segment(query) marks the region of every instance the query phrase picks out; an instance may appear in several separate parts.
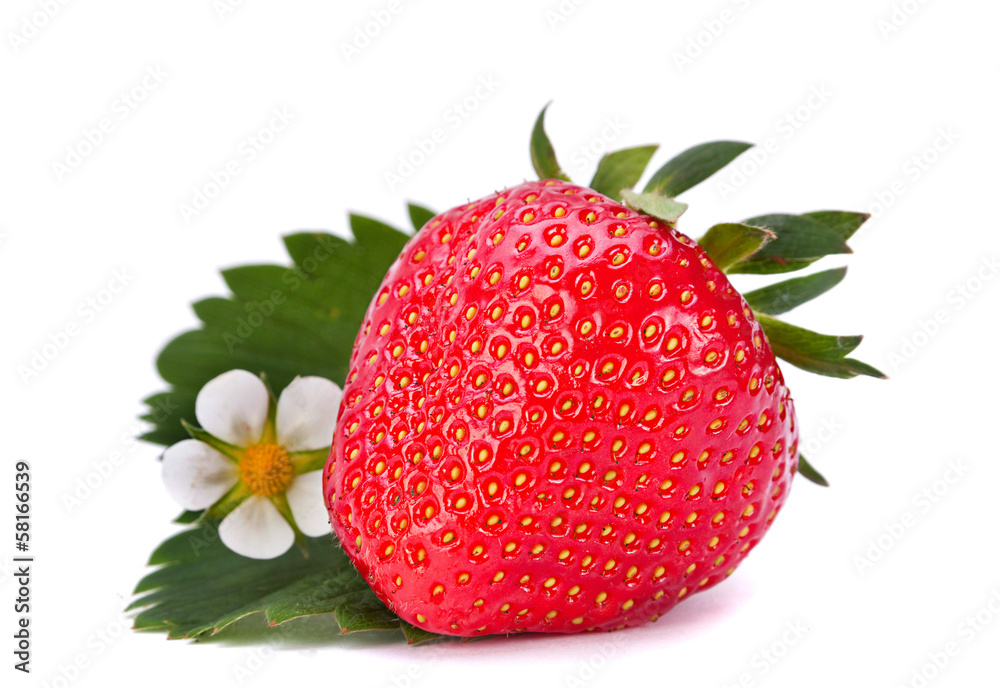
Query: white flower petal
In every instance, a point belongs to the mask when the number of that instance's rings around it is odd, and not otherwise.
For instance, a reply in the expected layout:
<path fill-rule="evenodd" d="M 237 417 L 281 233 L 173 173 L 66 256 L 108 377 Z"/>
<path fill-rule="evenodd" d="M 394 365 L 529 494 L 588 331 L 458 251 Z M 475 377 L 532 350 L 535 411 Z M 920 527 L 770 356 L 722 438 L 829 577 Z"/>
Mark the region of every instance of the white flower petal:
<path fill-rule="evenodd" d="M 227 371 L 208 382 L 197 395 L 195 412 L 199 425 L 209 433 L 231 444 L 244 447 L 257 442 L 262 434 L 267 417 L 268 405 L 268 392 L 260 378 L 244 370 Z"/>
<path fill-rule="evenodd" d="M 331 445 L 343 391 L 336 384 L 325 378 L 313 376 L 295 378 L 282 392 L 278 401 L 276 413 L 276 429 L 278 442 L 289 451 L 296 451 L 316 449 Z"/>
<path fill-rule="evenodd" d="M 205 443 L 189 438 L 173 445 L 164 452 L 161 473 L 168 494 L 183 507 L 190 510 L 197 510 L 209 507 L 221 498 L 238 481 L 238 468 L 232 461 Z"/>
<path fill-rule="evenodd" d="M 279 556 L 288 550 L 294 542 L 294 533 L 291 527 L 273 504 L 266 498 L 253 495 L 224 518 L 219 527 L 219 537 L 227 547 L 238 554 L 255 559 L 269 559 Z"/>
<path fill-rule="evenodd" d="M 286 493 L 290 508 L 300 531 L 307 536 L 316 537 L 331 533 L 331 527 L 329 521 L 329 513 L 325 506 L 322 488 L 322 469 L 297 476 L 288 489 Z"/>

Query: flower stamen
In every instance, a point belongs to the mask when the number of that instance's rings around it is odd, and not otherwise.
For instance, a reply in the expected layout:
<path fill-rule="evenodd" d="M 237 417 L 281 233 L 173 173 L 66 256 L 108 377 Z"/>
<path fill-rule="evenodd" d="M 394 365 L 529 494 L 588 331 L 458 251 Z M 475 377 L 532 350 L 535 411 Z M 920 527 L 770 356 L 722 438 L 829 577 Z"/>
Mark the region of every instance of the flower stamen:
<path fill-rule="evenodd" d="M 239 466 L 242 481 L 253 494 L 264 497 L 269 497 L 285 492 L 290 485 L 294 477 L 293 468 L 286 450 L 277 444 L 269 443 L 260 443 L 248 446 Z"/>

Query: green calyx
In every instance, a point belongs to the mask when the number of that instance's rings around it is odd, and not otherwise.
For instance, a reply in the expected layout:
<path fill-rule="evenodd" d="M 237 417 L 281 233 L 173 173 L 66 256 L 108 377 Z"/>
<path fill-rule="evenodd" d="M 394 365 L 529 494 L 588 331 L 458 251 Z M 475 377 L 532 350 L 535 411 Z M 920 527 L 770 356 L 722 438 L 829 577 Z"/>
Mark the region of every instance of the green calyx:
<path fill-rule="evenodd" d="M 547 109 L 550 105 L 546 104 L 538 115 L 532 133 L 530 151 L 532 163 L 540 178 L 545 179 L 557 179 L 568 181 L 569 177 L 562 170 L 557 160 L 554 149 L 545 131 L 544 120 Z"/>
<path fill-rule="evenodd" d="M 687 204 L 679 202 L 669 197 L 653 192 L 636 193 L 627 189 L 622 189 L 621 194 L 627 206 L 645 214 L 664 221 L 672 226 L 676 224 L 680 217 L 688 208 Z"/>
<path fill-rule="evenodd" d="M 853 253 L 847 242 L 870 216 L 859 212 L 827 210 L 801 214 L 773 213 L 713 226 L 697 241 L 719 269 L 728 274 L 780 274 L 800 270 L 827 256 Z M 659 147 L 650 145 L 609 152 L 602 157 L 589 187 L 674 227 L 688 206 L 674 198 L 712 176 L 753 145 L 736 141 L 716 141 L 696 145 L 671 158 L 652 174 L 641 193 L 634 191 Z M 802 370 L 835 378 L 866 376 L 883 379 L 887 376 L 870 365 L 847 356 L 861 343 L 862 337 L 824 335 L 786 323 L 776 317 L 830 290 L 845 278 L 846 266 L 789 279 L 743 294 L 760 324 L 776 356 Z M 554 148 L 543 127 L 547 104 L 535 122 L 530 149 L 532 162 L 539 177 L 570 180 L 558 164 Z M 816 484 L 827 486 L 827 480 L 801 456 L 798 473 Z"/>
<path fill-rule="evenodd" d="M 720 270 L 726 271 L 736 264 L 747 259 L 754 254 L 759 252 L 763 246 L 776 238 L 774 232 L 763 228 L 741 223 L 723 223 L 712 226 L 698 242 Z"/>

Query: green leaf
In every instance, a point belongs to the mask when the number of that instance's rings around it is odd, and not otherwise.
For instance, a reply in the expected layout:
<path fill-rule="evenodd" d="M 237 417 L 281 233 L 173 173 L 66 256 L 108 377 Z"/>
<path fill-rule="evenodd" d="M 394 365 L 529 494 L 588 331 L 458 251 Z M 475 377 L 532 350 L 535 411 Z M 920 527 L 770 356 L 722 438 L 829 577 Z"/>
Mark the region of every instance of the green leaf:
<path fill-rule="evenodd" d="M 657 144 L 621 150 L 605 154 L 600 161 L 590 186 L 593 190 L 618 201 L 621 197 L 621 191 L 627 189 L 631 190 L 639 180 L 644 172 L 651 158 L 658 148 Z"/>
<path fill-rule="evenodd" d="M 622 195 L 626 204 L 633 209 L 659 219 L 671 225 L 675 225 L 679 217 L 686 211 L 688 205 L 657 193 L 638 193 L 624 189 Z"/>
<path fill-rule="evenodd" d="M 846 274 L 848 268 L 842 267 L 819 272 L 806 276 L 789 279 L 766 287 L 745 293 L 744 297 L 751 308 L 758 312 L 773 315 L 780 315 L 826 292 L 841 282 Z"/>
<path fill-rule="evenodd" d="M 197 392 L 213 377 L 237 367 L 265 375 L 277 394 L 297 375 L 317 375 L 343 384 L 359 325 L 384 276 L 409 239 L 407 235 L 379 221 L 358 215 L 351 215 L 354 242 L 325 233 L 311 232 L 287 235 L 284 242 L 293 262 L 288 265 L 256 265 L 227 269 L 222 274 L 232 293 L 229 297 L 213 297 L 197 302 L 194 307 L 202 327 L 183 333 L 167 344 L 157 359 L 157 368 L 170 389 L 147 398 L 148 412 L 142 417 L 154 426 L 142 438 L 165 446 L 187 438 L 180 419 L 195 420 L 194 405 Z"/>
<path fill-rule="evenodd" d="M 192 638 L 215 633 L 248 616 L 262 614 L 269 627 L 277 627 L 293 620 L 316 615 L 332 615 L 342 633 L 366 630 L 402 630 L 410 642 L 425 642 L 442 636 L 414 629 L 394 615 L 374 594 L 330 536 L 306 539 L 308 558 L 295 548 L 275 559 L 265 560 L 248 559 L 230 551 L 219 540 L 216 521 L 180 532 L 164 542 L 152 555 L 149 565 L 158 567 L 139 582 L 134 593 L 139 596 L 128 608 L 139 611 L 135 618 L 135 629 L 165 632 L 171 638 Z M 271 635 L 280 637 L 281 629 L 272 628 Z"/>
<path fill-rule="evenodd" d="M 175 437 L 179 430 L 182 435 L 181 440 L 188 435 L 179 424 L 182 418 L 194 418 L 195 393 L 188 391 L 173 390 L 147 396 L 142 402 L 147 405 L 148 411 L 139 417 L 151 425 L 152 429 L 140 436 L 142 440 L 158 444 L 170 444 L 178 440 L 162 441 L 161 435 Z M 190 409 L 190 413 L 182 413 L 181 409 Z"/>
<path fill-rule="evenodd" d="M 334 565 L 328 570 L 305 577 L 266 600 L 268 621 L 273 624 L 279 624 L 305 616 L 328 613 L 342 605 L 367 599 L 374 595 L 362 594 L 368 586 L 358 573 L 353 568 L 343 568 Z M 397 619 L 396 624 L 398 628 L 402 622 Z"/>
<path fill-rule="evenodd" d="M 346 641 L 352 645 L 356 644 L 357 635 L 345 636 L 335 618 L 335 614 L 321 614 L 297 618 L 277 626 L 271 626 L 263 614 L 258 613 L 247 616 L 227 626 L 213 635 L 203 634 L 195 641 L 200 645 L 214 645 L 242 647 L 267 645 L 273 649 L 302 650 L 306 648 L 317 648 L 329 647 L 340 642 Z M 404 638 L 400 632 L 372 634 L 368 637 L 380 644 L 396 641 L 395 635 Z"/>
<path fill-rule="evenodd" d="M 819 334 L 784 322 L 763 314 L 755 313 L 756 318 L 763 328 L 774 354 L 780 358 L 806 371 L 837 378 L 851 378 L 861 375 L 883 378 L 887 377 L 874 367 L 854 359 L 846 358 L 862 341 L 862 336 L 835 336 Z"/>
<path fill-rule="evenodd" d="M 715 225 L 708 230 L 698 242 L 720 270 L 725 271 L 732 265 L 747 258 L 759 250 L 770 240 L 774 238 L 774 234 L 767 230 L 738 223 L 724 223 Z"/>
<path fill-rule="evenodd" d="M 550 103 L 545 105 L 537 117 L 531 137 L 530 144 L 530 153 L 533 166 L 540 179 L 557 179 L 569 181 L 569 177 L 562 170 L 557 160 L 554 149 L 544 129 L 544 118 Z"/>
<path fill-rule="evenodd" d="M 748 259 L 733 266 L 730 273 L 766 274 L 788 272 L 803 268 L 822 257 L 833 254 L 846 254 L 852 252 L 838 232 L 822 223 L 804 216 L 788 214 L 772 214 L 748 219 L 744 224 L 771 229 L 777 237 Z"/>
<path fill-rule="evenodd" d="M 379 600 L 373 596 L 353 599 L 349 602 L 339 605 L 334 613 L 338 623 L 345 632 L 376 630 L 393 630 L 401 628 L 401 620 L 397 617 Z"/>
<path fill-rule="evenodd" d="M 356 244 L 364 254 L 372 253 L 376 256 L 383 255 L 390 250 L 398 255 L 410 237 L 396 228 L 376 219 L 353 213 L 349 216 L 349 222 Z M 385 273 L 373 276 L 376 283 L 380 284 Z M 326 273 L 330 270 L 328 265 Z M 363 308 L 368 308 L 366 303 Z"/>
<path fill-rule="evenodd" d="M 403 622 L 401 626 L 404 636 L 409 644 L 414 645 L 421 644 L 444 638 L 444 636 L 426 631 L 413 626 L 407 623 Z"/>
<path fill-rule="evenodd" d="M 829 482 L 808 462 L 801 452 L 798 456 L 798 473 L 810 481 L 818 485 L 825 487 L 829 487 Z"/>
<path fill-rule="evenodd" d="M 645 187 L 644 192 L 657 192 L 667 196 L 674 197 L 702 182 L 720 170 L 742 153 L 752 147 L 753 144 L 734 141 L 717 141 L 697 145 L 679 154 L 666 163 L 654 174 Z"/>
<path fill-rule="evenodd" d="M 846 243 L 854 234 L 871 216 L 871 214 L 847 211 L 818 211 L 803 214 L 802 216 L 823 224 L 837 233 Z"/>
<path fill-rule="evenodd" d="M 432 211 L 424 207 L 411 202 L 408 205 L 409 216 L 415 231 L 418 231 L 432 219 L 437 215 Z"/>

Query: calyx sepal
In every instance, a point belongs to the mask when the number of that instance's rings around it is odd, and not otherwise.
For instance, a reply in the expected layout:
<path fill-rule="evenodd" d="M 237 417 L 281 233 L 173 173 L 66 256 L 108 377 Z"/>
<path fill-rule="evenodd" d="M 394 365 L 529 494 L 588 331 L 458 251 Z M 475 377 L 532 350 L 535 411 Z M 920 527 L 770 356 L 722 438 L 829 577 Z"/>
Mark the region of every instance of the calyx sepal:
<path fill-rule="evenodd" d="M 688 205 L 667 196 L 654 192 L 637 193 L 632 191 L 623 190 L 622 195 L 626 205 L 634 210 L 661 220 L 672 226 L 676 225 L 677 221 L 687 209 Z"/>

